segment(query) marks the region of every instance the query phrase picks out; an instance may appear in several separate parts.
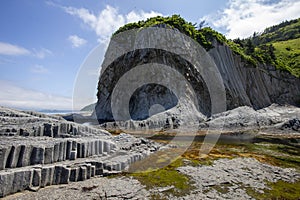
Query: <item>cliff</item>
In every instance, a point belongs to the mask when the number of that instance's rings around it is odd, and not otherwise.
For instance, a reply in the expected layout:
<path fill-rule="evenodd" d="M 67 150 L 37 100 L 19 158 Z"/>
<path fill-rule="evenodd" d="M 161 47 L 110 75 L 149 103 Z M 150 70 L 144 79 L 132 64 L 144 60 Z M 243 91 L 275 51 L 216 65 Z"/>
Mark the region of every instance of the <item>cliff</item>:
<path fill-rule="evenodd" d="M 256 67 L 248 65 L 241 61 L 241 57 L 233 53 L 231 49 L 228 46 L 215 43 L 215 47 L 209 51 L 209 55 L 212 57 L 218 68 L 222 76 L 224 84 L 226 89 L 227 109 L 231 109 L 245 105 L 258 109 L 266 107 L 273 103 L 299 105 L 300 97 L 300 79 L 285 71 L 276 70 L 274 66 L 261 64 Z"/>
<path fill-rule="evenodd" d="M 155 121 L 156 125 L 168 121 L 192 121 L 197 122 L 202 121 L 214 114 L 246 105 L 256 109 L 267 107 L 273 103 L 298 105 L 300 97 L 300 79 L 286 71 L 278 70 L 272 65 L 264 63 L 250 63 L 251 59 L 246 60 L 247 56 L 232 49 L 228 43 L 222 41 L 218 36 L 211 38 L 210 45 L 205 45 L 201 42 L 183 34 L 181 30 L 164 24 L 159 24 L 148 28 L 119 31 L 112 38 L 105 56 L 98 84 L 98 101 L 95 108 L 97 118 L 100 123 L 112 121 L 144 120 L 150 118 L 147 123 Z"/>

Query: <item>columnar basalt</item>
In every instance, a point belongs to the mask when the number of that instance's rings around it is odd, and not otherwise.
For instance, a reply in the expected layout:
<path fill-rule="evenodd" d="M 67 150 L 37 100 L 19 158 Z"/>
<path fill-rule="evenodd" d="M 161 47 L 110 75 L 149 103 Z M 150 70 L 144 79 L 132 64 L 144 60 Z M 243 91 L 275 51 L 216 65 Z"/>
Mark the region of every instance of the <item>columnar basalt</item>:
<path fill-rule="evenodd" d="M 0 110 L 0 119 L 1 123 L 0 134 L 0 198 L 24 190 L 34 190 L 51 185 L 66 184 L 70 182 L 83 181 L 96 176 L 105 176 L 119 172 L 128 168 L 131 163 L 141 160 L 152 152 L 159 149 L 159 145 L 149 141 L 136 138 L 123 134 L 116 137 L 105 131 L 100 129 L 69 122 L 60 117 L 51 116 L 35 113 L 29 113 L 1 107 Z"/>

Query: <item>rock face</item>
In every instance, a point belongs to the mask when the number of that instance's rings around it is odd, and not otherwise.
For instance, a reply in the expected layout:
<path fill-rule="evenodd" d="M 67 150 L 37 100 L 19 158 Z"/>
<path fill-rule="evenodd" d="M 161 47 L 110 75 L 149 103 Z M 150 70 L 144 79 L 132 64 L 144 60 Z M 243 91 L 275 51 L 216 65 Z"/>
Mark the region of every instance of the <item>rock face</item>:
<path fill-rule="evenodd" d="M 122 171 L 129 167 L 130 164 L 142 159 L 151 153 L 159 149 L 160 145 L 145 139 L 140 139 L 124 134 L 114 137 L 106 131 L 100 129 L 69 122 L 60 117 L 44 115 L 40 113 L 16 111 L 12 109 L 0 107 L 0 198 L 8 195 L 28 189 L 32 190 L 36 190 L 45 186 L 63 184 L 85 180 L 95 176 L 104 176 Z"/>
<path fill-rule="evenodd" d="M 240 57 L 234 54 L 229 47 L 215 43 L 215 48 L 211 49 L 209 53 L 216 64 L 222 76 L 226 90 L 227 104 L 227 109 L 231 109 L 245 105 L 258 109 L 266 107 L 273 103 L 299 105 L 300 97 L 300 79 L 293 76 L 286 72 L 278 70 L 271 66 L 265 66 L 261 64 L 256 67 L 248 66 L 242 62 Z"/>
<path fill-rule="evenodd" d="M 210 97 L 210 92 L 214 92 L 218 96 L 224 95 L 218 90 L 222 90 L 220 74 L 214 73 L 217 69 L 206 51 L 202 48 L 193 40 L 182 34 L 178 31 L 170 29 L 154 28 L 149 31 L 147 30 L 139 32 L 140 36 L 134 31 L 129 34 L 125 33 L 117 36 L 113 38 L 107 51 L 102 65 L 101 74 L 98 85 L 98 101 L 96 107 L 96 115 L 100 122 L 104 122 L 116 120 L 121 121 L 133 119 L 145 119 L 151 114 L 160 112 L 174 108 L 179 105 L 186 107 L 181 108 L 192 115 L 196 110 L 206 115 L 210 115 L 213 107 L 211 100 L 216 100 Z M 214 86 L 209 82 L 211 77 L 216 84 Z M 188 48 L 192 52 L 187 52 Z M 200 60 L 196 59 L 200 56 Z M 207 68 L 205 71 L 204 66 Z"/>
<path fill-rule="evenodd" d="M 98 84 L 98 101 L 96 107 L 96 116 L 100 123 L 117 120 L 143 120 L 151 117 L 151 114 L 161 113 L 167 110 L 173 109 L 173 113 L 179 110 L 178 105 L 183 101 L 185 105 L 190 103 L 194 105 L 193 109 L 186 107 L 178 112 L 181 114 L 176 114 L 177 117 L 184 113 L 192 114 L 198 112 L 208 117 L 216 113 L 246 105 L 255 109 L 260 109 L 268 106 L 274 103 L 295 105 L 299 103 L 300 85 L 300 79 L 289 74 L 275 69 L 271 66 L 260 65 L 256 67 L 250 66 L 243 62 L 240 57 L 234 54 L 229 47 L 219 44 L 215 41 L 214 46 L 208 53 L 198 49 L 197 44 L 175 30 L 170 30 L 156 27 L 154 31 L 144 31 L 133 32 L 124 36 L 117 35 L 113 37 L 107 51 L 102 67 L 101 73 Z M 112 108 L 115 102 L 127 101 L 127 96 L 119 92 L 117 96 L 111 95 L 122 78 L 126 79 L 129 83 L 137 83 L 139 84 L 134 91 L 123 91 L 130 94 L 130 99 L 129 103 L 124 104 L 131 117 L 115 119 Z M 172 90 L 175 88 L 179 88 L 178 83 L 184 80 L 190 85 L 195 94 L 183 91 L 181 96 Z M 224 100 L 218 96 L 215 100 L 213 96 L 223 90 L 226 95 L 225 102 L 225 110 L 219 109 L 213 110 L 214 102 Z M 152 63 L 159 64 L 160 68 L 167 66 L 179 73 L 181 77 L 172 80 L 173 75 L 170 70 L 162 71 L 155 70 Z M 136 73 L 130 77 L 125 75 L 141 66 L 147 65 L 152 73 Z M 148 80 L 150 76 L 153 82 L 149 81 L 144 83 L 138 81 L 141 79 Z M 160 84 L 160 79 L 165 79 L 168 85 Z M 219 83 L 216 77 L 220 77 L 223 86 L 218 85 Z M 155 112 L 150 112 L 154 105 L 161 105 L 156 107 Z M 216 66 L 216 71 L 212 70 L 211 65 Z M 213 91 L 213 86 L 220 89 Z M 163 118 L 159 121 L 165 121 L 167 118 Z M 211 74 L 215 74 L 214 78 Z M 175 85 L 173 89 L 171 85 Z M 202 116 L 202 120 L 206 117 Z M 196 120 L 201 120 L 201 117 Z"/>
<path fill-rule="evenodd" d="M 196 103 L 195 107 L 202 111 L 204 113 L 209 114 L 210 105 L 210 101 L 208 89 L 204 81 L 198 71 L 187 62 L 179 57 L 173 57 L 173 55 L 165 51 L 153 49 L 146 49 L 142 50 L 137 50 L 126 54 L 108 66 L 101 76 L 98 87 L 98 102 L 96 106 L 97 118 L 103 121 L 110 121 L 114 120 L 113 114 L 111 108 L 111 104 L 115 101 L 122 101 L 122 97 L 126 94 L 119 94 L 116 99 L 112 99 L 112 93 L 118 81 L 135 66 L 138 66 L 147 63 L 155 63 L 172 66 L 172 69 L 179 70 L 185 77 L 196 92 L 198 101 Z M 180 78 L 176 79 L 170 78 L 176 76 L 176 74 L 170 74 L 174 71 L 168 70 L 160 73 L 160 78 L 157 77 L 145 83 L 141 82 L 135 90 L 134 90 L 129 102 L 129 111 L 132 119 L 139 120 L 149 118 L 149 111 L 153 105 L 161 105 L 163 111 L 174 107 L 178 104 L 180 100 L 184 101 L 178 93 L 174 94 L 170 85 L 165 86 L 159 83 L 150 83 L 153 82 L 159 82 L 154 79 L 164 80 L 163 83 L 174 84 L 176 88 L 181 87 L 178 83 L 181 82 Z M 136 81 L 139 83 L 136 79 L 140 77 L 143 80 L 147 79 L 149 75 L 148 73 L 142 75 L 137 72 L 133 76 L 127 78 L 133 78 L 132 82 Z M 149 66 L 147 67 L 155 77 L 156 69 L 162 66 Z M 188 99 L 190 103 L 194 97 L 189 94 L 185 94 L 182 98 Z M 182 88 L 179 93 L 185 92 L 188 88 Z M 188 66 L 187 68 L 183 68 L 182 66 Z M 130 86 L 127 89 L 129 90 Z"/>

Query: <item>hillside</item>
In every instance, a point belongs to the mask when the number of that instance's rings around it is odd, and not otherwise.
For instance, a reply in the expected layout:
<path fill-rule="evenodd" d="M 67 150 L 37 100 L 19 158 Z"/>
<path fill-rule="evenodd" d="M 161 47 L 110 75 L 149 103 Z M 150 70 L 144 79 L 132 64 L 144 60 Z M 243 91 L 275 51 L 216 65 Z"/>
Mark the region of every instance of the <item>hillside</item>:
<path fill-rule="evenodd" d="M 272 26 L 267 28 L 260 34 L 255 33 L 253 37 L 253 42 L 255 45 L 266 44 L 271 42 L 284 41 L 294 39 L 296 39 L 300 37 L 300 31 L 299 33 L 300 27 L 300 19 L 294 19 L 296 20 L 285 21 L 277 25 Z"/>
<path fill-rule="evenodd" d="M 294 19 L 296 20 L 286 21 L 274 26 L 267 28 L 261 33 L 254 33 L 252 37 L 242 40 L 234 40 L 239 41 L 242 46 L 247 48 L 247 44 L 255 48 L 253 52 L 250 52 L 250 54 L 258 59 L 262 59 L 259 57 L 265 57 L 264 61 L 268 61 L 268 63 L 274 65 L 277 69 L 286 70 L 295 76 L 300 77 L 300 19 Z"/>
<path fill-rule="evenodd" d="M 91 103 L 93 104 L 90 104 L 82 108 L 80 111 L 93 111 L 95 108 L 96 103 Z"/>
<path fill-rule="evenodd" d="M 292 40 L 274 42 L 273 45 L 275 49 L 275 53 L 277 60 L 277 62 L 281 62 L 281 65 L 286 67 L 288 71 L 289 71 L 293 74 L 298 77 L 300 77 L 300 38 L 296 38 L 298 39 L 290 39 Z"/>

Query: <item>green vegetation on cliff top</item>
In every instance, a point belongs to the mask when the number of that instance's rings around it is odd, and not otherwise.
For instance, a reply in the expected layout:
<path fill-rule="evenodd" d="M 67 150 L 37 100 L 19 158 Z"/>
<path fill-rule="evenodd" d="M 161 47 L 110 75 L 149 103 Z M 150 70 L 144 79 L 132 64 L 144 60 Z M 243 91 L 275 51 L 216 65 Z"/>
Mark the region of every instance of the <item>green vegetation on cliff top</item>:
<path fill-rule="evenodd" d="M 163 17 L 159 16 L 147 19 L 147 20 L 127 24 L 117 30 L 113 35 L 128 30 L 156 26 L 162 24 L 164 24 L 171 28 L 176 28 L 181 32 L 189 36 L 195 40 L 208 51 L 213 48 L 213 42 L 215 39 L 218 43 L 228 45 L 234 53 L 241 56 L 242 60 L 249 66 L 257 66 L 258 63 L 272 65 L 281 70 L 287 71 L 300 78 L 300 19 L 283 22 L 277 25 L 265 29 L 264 33 L 254 33 L 252 37 L 244 39 L 240 39 L 228 40 L 225 36 L 209 27 L 201 27 L 205 23 L 200 23 L 199 27 L 195 24 L 186 21 L 178 15 L 174 15 L 169 17 Z"/>

